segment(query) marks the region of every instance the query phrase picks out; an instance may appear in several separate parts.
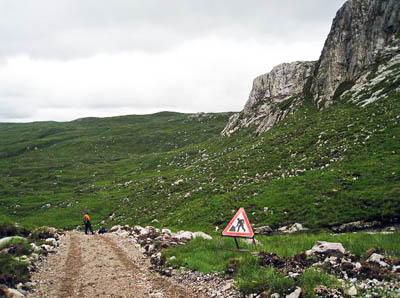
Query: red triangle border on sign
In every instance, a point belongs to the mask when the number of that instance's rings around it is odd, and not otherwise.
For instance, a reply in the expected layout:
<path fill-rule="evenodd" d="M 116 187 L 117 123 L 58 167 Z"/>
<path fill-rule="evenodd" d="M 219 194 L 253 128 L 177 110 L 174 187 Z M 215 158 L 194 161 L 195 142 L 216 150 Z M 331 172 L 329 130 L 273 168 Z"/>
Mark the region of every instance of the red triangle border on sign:
<path fill-rule="evenodd" d="M 254 237 L 254 233 L 251 227 L 250 223 L 248 219 L 245 211 L 243 207 L 241 207 L 229 223 L 222 233 L 222 236 L 242 237 L 245 238 L 252 238 Z M 235 232 L 229 232 L 229 230 L 237 218 L 242 213 L 245 220 L 245 223 L 247 227 L 249 232 L 245 233 Z"/>

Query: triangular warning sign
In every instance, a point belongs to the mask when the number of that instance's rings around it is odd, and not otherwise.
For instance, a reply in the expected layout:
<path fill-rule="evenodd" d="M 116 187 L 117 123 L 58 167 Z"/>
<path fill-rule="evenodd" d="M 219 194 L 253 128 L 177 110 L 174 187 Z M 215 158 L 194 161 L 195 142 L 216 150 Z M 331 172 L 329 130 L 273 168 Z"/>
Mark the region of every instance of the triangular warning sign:
<path fill-rule="evenodd" d="M 222 233 L 223 236 L 232 236 L 248 238 L 252 238 L 254 237 L 254 233 L 250 225 L 250 223 L 245 212 L 244 208 L 240 208 L 232 219 Z"/>

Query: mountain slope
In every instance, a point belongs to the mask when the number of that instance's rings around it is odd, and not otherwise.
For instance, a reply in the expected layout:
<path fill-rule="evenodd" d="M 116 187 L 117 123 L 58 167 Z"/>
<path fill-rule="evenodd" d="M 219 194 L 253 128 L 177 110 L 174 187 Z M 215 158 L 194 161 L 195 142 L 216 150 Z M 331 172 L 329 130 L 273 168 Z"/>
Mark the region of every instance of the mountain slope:
<path fill-rule="evenodd" d="M 311 228 L 325 228 L 356 220 L 398 222 L 400 190 L 399 174 L 400 96 L 396 94 L 361 108 L 353 103 L 336 104 L 321 112 L 310 103 L 258 138 L 251 127 L 228 138 L 218 135 L 229 115 L 207 115 L 196 117 L 179 114 L 145 116 L 147 120 L 140 124 L 141 133 L 128 135 L 133 129 L 119 118 L 95 119 L 86 122 L 27 124 L 14 124 L 2 133 L 0 147 L 5 157 L 1 157 L 1 213 L 16 221 L 61 227 L 73 227 L 80 223 L 81 213 L 85 210 L 92 211 L 94 224 L 104 221 L 103 225 L 124 224 L 149 224 L 156 218 L 161 226 L 212 231 L 216 225 L 224 226 L 238 207 L 245 207 L 253 226 L 267 224 L 276 227 L 295 222 L 300 222 Z M 25 141 L 32 145 L 57 139 L 63 141 L 35 150 L 27 150 L 17 155 L 11 154 L 22 133 L 15 133 L 20 129 L 25 132 L 38 130 L 38 125 L 55 127 L 64 132 L 40 138 L 41 134 L 30 134 L 31 140 L 25 135 Z M 174 129 L 168 139 L 155 137 L 154 142 L 146 143 L 147 136 L 165 133 L 167 123 L 173 123 Z M 97 135 L 99 127 L 105 124 L 113 126 L 114 132 L 103 135 Z M 136 124 L 135 116 L 124 120 Z M 85 131 L 97 132 L 89 136 L 81 134 Z M 118 140 L 114 149 L 111 145 L 113 139 Z M 147 121 L 158 124 L 152 127 Z M 186 139 L 186 143 L 174 148 Z M 264 207 L 270 207 L 266 214 Z"/>

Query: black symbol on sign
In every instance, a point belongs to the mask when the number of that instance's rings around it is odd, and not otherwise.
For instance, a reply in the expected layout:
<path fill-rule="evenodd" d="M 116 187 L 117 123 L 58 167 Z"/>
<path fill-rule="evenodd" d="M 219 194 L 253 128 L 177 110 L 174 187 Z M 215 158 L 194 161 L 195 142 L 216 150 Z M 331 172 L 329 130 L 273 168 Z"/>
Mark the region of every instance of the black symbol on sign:
<path fill-rule="evenodd" d="M 234 225 L 233 224 L 229 230 L 229 232 L 235 232 L 235 231 L 239 232 L 240 228 L 242 228 L 244 233 L 245 231 L 246 233 L 246 229 L 244 227 L 244 219 L 239 219 L 238 217 L 237 222 L 236 229 Z"/>

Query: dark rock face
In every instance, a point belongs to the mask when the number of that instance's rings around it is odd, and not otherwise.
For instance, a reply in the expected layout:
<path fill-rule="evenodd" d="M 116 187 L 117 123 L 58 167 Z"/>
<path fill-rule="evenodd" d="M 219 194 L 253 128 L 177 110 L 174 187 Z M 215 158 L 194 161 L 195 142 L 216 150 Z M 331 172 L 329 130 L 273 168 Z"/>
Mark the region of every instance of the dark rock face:
<path fill-rule="evenodd" d="M 247 102 L 242 112 L 233 115 L 221 134 L 229 136 L 242 127 L 256 126 L 257 135 L 267 131 L 276 123 L 283 120 L 291 113 L 295 112 L 298 105 L 306 99 L 313 99 L 319 108 L 325 108 L 335 101 L 341 99 L 341 95 L 352 87 L 353 101 L 357 102 L 357 93 L 365 89 L 370 89 L 391 74 L 395 78 L 398 73 L 388 73 L 387 70 L 394 65 L 400 63 L 400 0 L 348 0 L 337 13 L 326 41 L 319 60 L 315 62 L 301 62 L 285 63 L 277 66 L 269 73 L 260 76 L 255 79 Z M 371 97 L 360 104 L 368 104 L 385 95 L 376 91 Z M 379 77 L 374 80 L 370 79 L 371 69 L 379 67 Z"/>
<path fill-rule="evenodd" d="M 315 100 L 319 107 L 325 107 L 332 103 L 334 99 L 334 94 L 341 83 L 353 81 L 364 71 L 373 64 L 380 58 L 387 47 L 398 46 L 400 34 L 400 1 L 396 0 L 350 0 L 345 3 L 343 7 L 339 10 L 333 22 L 332 27 L 324 46 L 322 53 L 315 70 L 315 74 L 311 91 Z"/>

